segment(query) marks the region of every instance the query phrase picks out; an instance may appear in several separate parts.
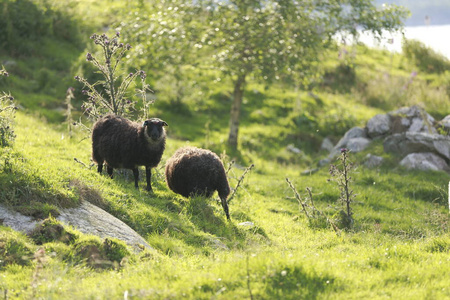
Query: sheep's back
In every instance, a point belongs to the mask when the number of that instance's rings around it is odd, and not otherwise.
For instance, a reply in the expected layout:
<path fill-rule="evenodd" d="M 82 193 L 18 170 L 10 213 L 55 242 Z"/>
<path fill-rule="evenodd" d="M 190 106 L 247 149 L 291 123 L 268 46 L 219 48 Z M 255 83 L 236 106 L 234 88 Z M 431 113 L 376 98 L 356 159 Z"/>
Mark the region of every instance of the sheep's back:
<path fill-rule="evenodd" d="M 208 150 L 191 147 L 185 147 L 176 151 L 174 155 L 166 162 L 166 180 L 168 185 L 171 190 L 188 198 L 191 194 L 202 194 L 209 197 L 217 190 L 220 196 L 228 197 L 229 191 L 229 187 L 224 168 L 222 163 L 216 154 Z"/>
<path fill-rule="evenodd" d="M 117 168 L 132 168 L 136 164 L 135 160 L 137 156 L 132 154 L 138 150 L 139 140 L 138 128 L 134 123 L 124 118 L 116 116 L 108 115 L 97 122 L 94 126 L 92 134 L 93 148 L 94 153 L 96 153 L 112 167 Z"/>

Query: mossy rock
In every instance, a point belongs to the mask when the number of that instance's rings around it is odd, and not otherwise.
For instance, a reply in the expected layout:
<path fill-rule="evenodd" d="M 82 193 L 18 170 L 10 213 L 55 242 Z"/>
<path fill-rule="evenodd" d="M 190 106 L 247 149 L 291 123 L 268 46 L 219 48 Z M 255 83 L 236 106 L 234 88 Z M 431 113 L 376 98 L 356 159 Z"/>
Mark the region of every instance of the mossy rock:
<path fill-rule="evenodd" d="M 36 227 L 30 234 L 30 236 L 36 244 L 40 245 L 51 242 L 62 242 L 67 244 L 71 244 L 76 240 L 77 236 L 73 233 L 67 231 L 63 225 L 53 217 L 49 217 Z"/>
<path fill-rule="evenodd" d="M 117 268 L 125 257 L 132 255 L 125 244 L 119 240 L 106 238 L 102 243 L 100 239 L 93 237 L 78 241 L 75 245 L 75 259 L 84 262 L 91 267 L 103 269 L 110 268 Z"/>

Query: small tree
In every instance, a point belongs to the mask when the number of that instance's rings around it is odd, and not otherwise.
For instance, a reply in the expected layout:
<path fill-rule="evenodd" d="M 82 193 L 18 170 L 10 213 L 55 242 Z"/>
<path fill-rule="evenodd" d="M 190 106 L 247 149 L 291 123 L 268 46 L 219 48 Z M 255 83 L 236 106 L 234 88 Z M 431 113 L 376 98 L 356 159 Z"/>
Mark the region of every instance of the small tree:
<path fill-rule="evenodd" d="M 109 38 L 106 34 L 99 35 L 94 33 L 91 37 L 95 44 L 100 46 L 102 50 L 102 57 L 96 58 L 92 53 L 87 53 L 86 60 L 94 65 L 103 78 L 103 80 L 93 83 L 88 82 L 88 80 L 80 76 L 75 76 L 75 79 L 82 83 L 85 89 L 82 90 L 83 94 L 87 95 L 88 100 L 83 103 L 82 108 L 91 119 L 95 120 L 104 115 L 109 113 L 130 118 L 131 113 L 135 108 L 135 103 L 128 97 L 127 92 L 132 82 L 139 76 L 142 83 L 142 89 L 136 90 L 141 97 L 143 102 L 143 112 L 142 117 L 147 118 L 148 116 L 149 102 L 146 97 L 147 92 L 151 90 L 145 82 L 146 74 L 144 71 L 140 70 L 120 77 L 117 75 L 119 64 L 128 50 L 132 49 L 129 44 L 124 44 L 119 40 L 120 34 L 118 31 L 113 38 Z"/>

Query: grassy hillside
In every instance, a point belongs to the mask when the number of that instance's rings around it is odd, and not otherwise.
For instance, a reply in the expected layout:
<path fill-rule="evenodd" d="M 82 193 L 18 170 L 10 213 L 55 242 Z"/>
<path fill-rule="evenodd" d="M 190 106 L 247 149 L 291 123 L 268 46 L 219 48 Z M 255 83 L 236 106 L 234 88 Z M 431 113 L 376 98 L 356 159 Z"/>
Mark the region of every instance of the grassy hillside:
<path fill-rule="evenodd" d="M 372 116 L 404 106 L 419 105 L 439 120 L 450 113 L 449 98 L 450 72 L 433 72 L 433 64 L 447 65 L 445 59 L 425 60 L 434 54 L 420 45 L 413 45 L 416 55 L 393 54 L 364 47 L 336 47 L 322 63 L 322 75 L 310 90 L 298 90 L 281 83 L 266 86 L 250 81 L 245 90 L 238 151 L 230 151 L 226 145 L 231 93 L 226 83 L 212 80 L 216 74 L 195 72 L 182 83 L 189 87 L 181 102 L 176 102 L 168 92 L 172 87 L 171 82 L 161 80 L 151 114 L 169 122 L 167 146 L 161 163 L 152 176 L 154 193 L 135 190 L 131 171 L 119 172 L 113 180 L 97 173 L 90 160 L 91 146 L 87 133 L 79 129 L 69 135 L 65 121 L 65 93 L 68 87 L 76 86 L 73 115 L 80 116 L 82 96 L 73 76 L 86 71 L 83 61 L 89 44 L 83 33 L 96 31 L 119 11 L 122 1 L 107 1 L 114 7 L 88 26 L 79 28 L 80 41 L 53 36 L 36 46 L 39 51 L 18 56 L 2 50 L 1 59 L 11 76 L 0 78 L 0 90 L 11 91 L 19 108 L 14 123 L 16 138 L 12 147 L 0 147 L 0 203 L 20 212 L 42 219 L 57 215 L 60 208 L 76 206 L 82 200 L 90 201 L 125 222 L 146 239 L 155 250 L 134 253 L 119 242 L 104 241 L 64 226 L 64 239 L 48 237 L 42 232 L 28 237 L 0 225 L 0 290 L 6 299 L 64 298 L 137 299 L 306 299 L 325 298 L 338 299 L 383 298 L 441 299 L 450 297 L 448 286 L 448 265 L 450 258 L 449 212 L 447 208 L 449 173 L 409 171 L 397 166 L 401 158 L 384 154 L 381 140 L 362 153 L 350 153 L 350 159 L 358 166 L 351 172 L 354 182 L 350 185 L 356 195 L 353 207 L 355 223 L 351 230 L 335 230 L 319 222 L 309 222 L 285 179 L 289 177 L 303 198 L 307 198 L 306 188 L 310 188 L 317 208 L 335 219 L 340 209 L 338 185 L 331 179 L 327 166 L 310 175 L 300 175 L 305 170 L 315 168 L 319 160 L 328 155 L 319 148 L 324 137 L 337 141 L 352 126 L 363 126 Z M 234 188 L 247 166 L 255 164 L 230 204 L 231 221 L 227 221 L 220 205 L 214 199 L 186 199 L 171 192 L 164 181 L 164 163 L 178 148 L 188 144 L 211 149 L 220 155 L 226 166 L 232 160 L 236 161 L 229 174 L 230 185 Z M 101 5 L 86 9 L 88 1 L 80 1 L 55 11 L 67 9 L 76 21 L 84 23 L 101 9 Z M 383 165 L 376 169 L 367 169 L 361 163 L 368 152 L 385 157 Z M 86 249 L 96 249 L 101 257 L 99 261 L 89 259 Z M 300 154 L 287 150 L 290 144 L 302 150 Z"/>

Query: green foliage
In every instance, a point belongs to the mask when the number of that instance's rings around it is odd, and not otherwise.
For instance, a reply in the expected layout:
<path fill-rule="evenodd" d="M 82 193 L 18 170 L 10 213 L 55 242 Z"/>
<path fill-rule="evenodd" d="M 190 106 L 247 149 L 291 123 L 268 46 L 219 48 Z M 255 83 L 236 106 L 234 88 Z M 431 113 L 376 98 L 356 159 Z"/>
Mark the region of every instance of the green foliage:
<path fill-rule="evenodd" d="M 57 8 L 48 1 L 20 0 L 4 0 L 1 2 L 0 15 L 0 28 L 3 28 L 0 32 L 0 48 L 4 49 L 14 56 L 35 54 L 36 48 L 34 47 L 37 42 L 48 36 L 67 40 L 75 43 L 79 41 L 78 31 L 79 26 L 74 25 L 75 21 L 67 11 Z"/>
<path fill-rule="evenodd" d="M 16 108 L 17 109 L 13 101 L 15 99 L 11 95 L 1 91 L 0 96 L 0 147 L 4 147 L 9 146 L 13 143 L 15 136 L 13 128 L 13 121 Z M 9 73 L 5 70 L 3 66 L 0 70 L 0 76 L 4 76 L 8 77 Z"/>
<path fill-rule="evenodd" d="M 447 58 L 428 47 L 421 42 L 416 40 L 404 40 L 402 48 L 404 54 L 406 58 L 412 61 L 417 67 L 421 71 L 429 73 L 443 73 L 450 70 L 450 62 Z"/>

